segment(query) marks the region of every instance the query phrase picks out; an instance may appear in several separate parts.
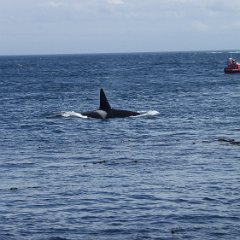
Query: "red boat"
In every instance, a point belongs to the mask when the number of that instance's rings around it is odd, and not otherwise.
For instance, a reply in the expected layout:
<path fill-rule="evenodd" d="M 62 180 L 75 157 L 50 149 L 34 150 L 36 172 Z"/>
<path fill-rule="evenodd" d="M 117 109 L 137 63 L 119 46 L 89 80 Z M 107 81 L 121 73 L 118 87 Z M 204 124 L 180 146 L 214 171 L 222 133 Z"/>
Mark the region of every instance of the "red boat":
<path fill-rule="evenodd" d="M 228 61 L 228 66 L 224 68 L 224 72 L 229 74 L 232 73 L 240 73 L 240 63 L 238 63 L 235 59 L 231 58 L 229 58 Z"/>

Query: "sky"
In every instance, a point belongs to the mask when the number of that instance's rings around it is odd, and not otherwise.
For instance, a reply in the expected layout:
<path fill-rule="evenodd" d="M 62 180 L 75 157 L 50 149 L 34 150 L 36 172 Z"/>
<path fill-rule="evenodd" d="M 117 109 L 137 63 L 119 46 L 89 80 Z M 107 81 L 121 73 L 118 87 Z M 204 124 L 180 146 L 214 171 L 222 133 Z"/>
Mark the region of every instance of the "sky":
<path fill-rule="evenodd" d="M 183 51 L 222 50 L 240 50 L 240 0 L 0 0 L 0 55 L 57 54 L 105 53 L 144 52 Z"/>

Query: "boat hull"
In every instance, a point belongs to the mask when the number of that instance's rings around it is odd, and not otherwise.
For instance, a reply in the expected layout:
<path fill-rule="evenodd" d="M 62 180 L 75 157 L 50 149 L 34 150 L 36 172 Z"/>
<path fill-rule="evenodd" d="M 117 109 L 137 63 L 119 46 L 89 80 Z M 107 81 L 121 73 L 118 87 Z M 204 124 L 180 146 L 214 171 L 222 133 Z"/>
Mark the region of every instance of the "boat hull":
<path fill-rule="evenodd" d="M 239 68 L 235 69 L 229 68 L 225 67 L 227 68 L 224 68 L 224 72 L 227 74 L 240 73 L 240 69 Z"/>

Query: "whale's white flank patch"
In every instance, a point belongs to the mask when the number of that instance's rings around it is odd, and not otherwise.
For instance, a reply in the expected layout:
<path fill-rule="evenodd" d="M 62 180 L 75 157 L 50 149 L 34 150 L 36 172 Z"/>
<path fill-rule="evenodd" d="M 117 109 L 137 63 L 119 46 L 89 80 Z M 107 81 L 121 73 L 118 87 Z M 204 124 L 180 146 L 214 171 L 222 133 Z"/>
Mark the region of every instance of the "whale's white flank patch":
<path fill-rule="evenodd" d="M 100 115 L 102 119 L 106 119 L 107 116 L 107 112 L 103 110 L 96 110 L 96 112 Z"/>

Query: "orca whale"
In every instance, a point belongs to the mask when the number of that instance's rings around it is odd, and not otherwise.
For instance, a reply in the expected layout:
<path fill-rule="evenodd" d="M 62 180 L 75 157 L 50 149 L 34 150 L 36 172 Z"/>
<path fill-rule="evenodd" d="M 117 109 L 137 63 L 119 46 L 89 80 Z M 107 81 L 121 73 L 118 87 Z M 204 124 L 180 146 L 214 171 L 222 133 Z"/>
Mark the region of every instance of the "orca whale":
<path fill-rule="evenodd" d="M 140 113 L 126 110 L 115 109 L 111 107 L 105 94 L 103 90 L 104 89 L 100 89 L 100 104 L 99 109 L 98 109 L 94 111 L 82 112 L 81 115 L 91 118 L 103 119 L 114 118 L 122 118 L 131 116 L 135 116 L 140 115 Z"/>

